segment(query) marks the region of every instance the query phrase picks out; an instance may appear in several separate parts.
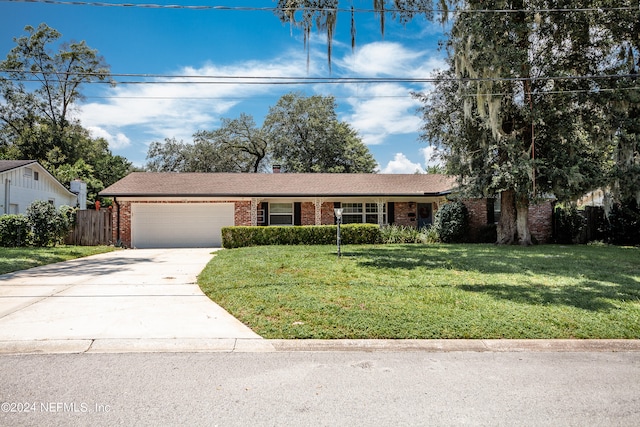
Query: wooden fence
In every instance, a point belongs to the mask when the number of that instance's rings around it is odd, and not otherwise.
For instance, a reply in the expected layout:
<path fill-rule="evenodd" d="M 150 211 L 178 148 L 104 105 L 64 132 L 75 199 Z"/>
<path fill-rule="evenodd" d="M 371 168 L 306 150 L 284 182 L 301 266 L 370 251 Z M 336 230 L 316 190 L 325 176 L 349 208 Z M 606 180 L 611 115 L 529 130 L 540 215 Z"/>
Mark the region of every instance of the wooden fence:
<path fill-rule="evenodd" d="M 98 211 L 94 210 L 82 210 L 77 212 L 76 223 L 72 231 L 66 239 L 67 244 L 86 246 L 107 245 L 112 244 L 112 212 L 108 209 L 102 209 Z"/>

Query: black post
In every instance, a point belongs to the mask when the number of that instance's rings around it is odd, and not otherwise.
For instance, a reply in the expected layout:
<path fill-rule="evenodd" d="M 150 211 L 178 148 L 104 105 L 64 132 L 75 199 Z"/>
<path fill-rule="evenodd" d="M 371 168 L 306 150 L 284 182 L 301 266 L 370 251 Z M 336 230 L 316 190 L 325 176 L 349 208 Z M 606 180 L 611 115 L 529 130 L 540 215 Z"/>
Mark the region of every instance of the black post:
<path fill-rule="evenodd" d="M 340 230 L 341 218 L 338 218 L 337 221 L 337 243 L 338 257 L 341 257 L 341 239 Z"/>

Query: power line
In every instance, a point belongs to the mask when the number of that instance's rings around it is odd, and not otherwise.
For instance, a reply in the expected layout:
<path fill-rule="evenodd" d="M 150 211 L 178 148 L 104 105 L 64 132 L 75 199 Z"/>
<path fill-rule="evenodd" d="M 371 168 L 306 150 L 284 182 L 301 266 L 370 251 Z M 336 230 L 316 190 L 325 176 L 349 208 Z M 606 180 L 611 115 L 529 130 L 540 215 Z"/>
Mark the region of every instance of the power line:
<path fill-rule="evenodd" d="M 252 99 L 252 100 L 259 99 L 271 100 L 273 97 L 264 96 L 260 97 L 252 96 L 201 96 L 197 97 L 189 96 L 85 96 L 84 99 L 126 99 L 149 100 L 182 100 L 197 101 L 201 100 L 205 101 L 210 100 L 226 100 L 231 101 L 235 100 L 240 101 Z M 632 86 L 634 87 L 618 88 L 580 89 L 572 90 L 554 90 L 534 92 L 527 92 L 523 95 L 534 95 L 538 96 L 545 95 L 575 94 L 584 93 L 621 92 L 629 91 L 640 90 L 640 86 Z M 335 99 L 391 99 L 414 98 L 410 92 L 404 95 L 354 95 L 334 96 Z M 505 93 L 485 93 L 481 96 L 505 96 Z M 476 97 L 479 95 L 475 93 L 473 94 L 463 94 L 462 97 Z"/>
<path fill-rule="evenodd" d="M 293 8 L 263 7 L 237 6 L 211 5 L 192 5 L 140 3 L 120 3 L 50 0 L 0 0 L 0 2 L 23 3 L 35 3 L 56 5 L 131 8 L 156 9 L 186 10 L 207 11 L 258 11 L 265 12 L 290 11 L 294 12 L 299 9 Z M 622 11 L 640 11 L 640 5 L 634 6 L 610 7 L 602 8 L 598 7 L 584 8 L 557 8 L 535 9 L 455 9 L 447 10 L 435 8 L 431 9 L 412 9 L 412 12 L 421 13 L 519 13 L 523 12 L 532 13 L 556 13 Z M 305 8 L 315 12 L 354 13 L 380 13 L 380 10 L 368 8 L 338 8 Z M 403 9 L 389 8 L 383 12 L 396 13 L 402 13 Z"/>
<path fill-rule="evenodd" d="M 254 100 L 259 99 L 268 100 L 272 100 L 274 96 L 200 96 L 196 97 L 192 96 L 84 96 L 85 99 L 130 99 L 153 100 L 230 100 L 228 101 L 236 100 L 240 101 L 245 100 Z M 409 93 L 402 95 L 358 95 L 332 96 L 336 99 L 372 99 L 403 98 L 409 98 L 413 96 Z"/>
<path fill-rule="evenodd" d="M 330 84 L 371 84 L 394 83 L 434 83 L 447 81 L 468 82 L 510 82 L 543 81 L 612 80 L 623 79 L 636 79 L 640 77 L 637 73 L 631 74 L 568 76 L 519 77 L 448 78 L 434 77 L 426 77 L 422 78 L 410 77 L 312 77 L 286 76 L 248 76 L 202 75 L 172 75 L 150 74 L 110 74 L 106 77 L 124 77 L 146 79 L 151 78 L 164 80 L 97 80 L 82 82 L 87 84 L 132 85 L 307 85 Z M 97 77 L 102 75 L 95 73 L 73 73 L 38 71 L 0 70 L 5 73 L 16 74 L 47 75 L 56 75 L 70 77 Z M 9 76 L 5 80 L 20 82 L 41 82 L 36 78 L 30 78 L 18 76 Z"/>

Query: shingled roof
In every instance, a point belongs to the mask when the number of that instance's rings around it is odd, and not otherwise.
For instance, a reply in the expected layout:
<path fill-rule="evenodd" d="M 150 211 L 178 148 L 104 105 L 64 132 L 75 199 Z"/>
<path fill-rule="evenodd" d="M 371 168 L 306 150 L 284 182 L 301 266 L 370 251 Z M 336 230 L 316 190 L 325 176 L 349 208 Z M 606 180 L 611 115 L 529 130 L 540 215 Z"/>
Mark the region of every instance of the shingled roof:
<path fill-rule="evenodd" d="M 37 162 L 34 160 L 0 160 L 0 172 L 3 172 L 18 168 L 27 165 Z"/>
<path fill-rule="evenodd" d="M 443 175 L 427 174 L 332 174 L 313 173 L 309 174 L 285 173 L 261 174 L 249 173 L 164 173 L 134 172 L 100 192 L 101 196 L 115 197 L 132 196 L 141 197 L 145 196 L 168 197 L 184 196 L 197 197 L 339 197 L 374 196 L 436 196 L 449 194 L 455 186 L 455 178 Z"/>

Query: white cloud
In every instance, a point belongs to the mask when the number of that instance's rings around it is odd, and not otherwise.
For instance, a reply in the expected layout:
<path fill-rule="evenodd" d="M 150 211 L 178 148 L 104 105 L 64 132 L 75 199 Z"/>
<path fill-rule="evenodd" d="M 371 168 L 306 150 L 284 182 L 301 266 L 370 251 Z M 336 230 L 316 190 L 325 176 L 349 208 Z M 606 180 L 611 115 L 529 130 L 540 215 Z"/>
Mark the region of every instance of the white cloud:
<path fill-rule="evenodd" d="M 368 145 L 384 144 L 394 136 L 413 140 L 423 122 L 415 111 L 421 104 L 410 96 L 410 92 L 423 90 L 425 84 L 417 82 L 369 83 L 337 85 L 320 84 L 312 86 L 243 84 L 232 77 L 296 77 L 326 76 L 326 55 L 324 51 L 312 51 L 310 67 L 307 71 L 306 52 L 298 47 L 276 58 L 260 61 L 250 60 L 229 65 L 205 64 L 199 67 L 183 67 L 167 74 L 186 76 L 164 79 L 146 79 L 140 84 L 120 85 L 114 88 L 105 88 L 101 96 L 105 98 L 82 105 L 79 115 L 82 124 L 93 129 L 109 141 L 111 148 L 126 151 L 133 161 L 141 162 L 149 142 L 172 138 L 191 142 L 193 133 L 199 130 L 212 129 L 219 125 L 220 118 L 243 112 L 254 115 L 258 126 L 268 111 L 267 104 L 274 105 L 278 97 L 289 91 L 301 91 L 335 96 L 338 101 L 340 119 L 350 123 Z M 353 54 L 347 45 L 334 50 L 333 77 L 365 77 L 384 76 L 413 78 L 430 76 L 433 69 L 443 64 L 439 56 L 426 51 L 413 50 L 398 43 L 376 42 L 359 46 Z M 207 84 L 210 76 L 231 76 L 225 84 Z M 348 52 L 340 58 L 338 51 Z M 185 80 L 201 84 L 184 84 Z"/>
<path fill-rule="evenodd" d="M 344 117 L 359 133 L 366 145 L 376 145 L 384 142 L 389 135 L 417 133 L 421 125 L 421 120 L 415 112 L 420 103 L 409 96 L 409 89 L 398 84 L 374 84 L 360 89 L 356 88 L 350 90 L 357 93 L 347 100 L 352 112 Z"/>
<path fill-rule="evenodd" d="M 352 84 L 346 87 L 351 112 L 346 114 L 343 119 L 352 124 L 367 145 L 375 145 L 384 143 L 390 135 L 407 135 L 417 133 L 423 123 L 416 113 L 421 102 L 411 97 L 411 91 L 423 91 L 427 84 L 420 82 L 388 82 L 386 83 L 372 83 Z M 398 43 L 386 42 L 375 42 L 358 48 L 355 52 L 335 62 L 341 67 L 340 72 L 351 76 L 355 75 L 368 77 L 387 76 L 414 79 L 430 77 L 435 69 L 445 65 L 440 56 L 424 51 L 412 50 Z"/>
<path fill-rule="evenodd" d="M 424 172 L 422 166 L 418 163 L 414 163 L 409 160 L 403 153 L 396 153 L 393 160 L 389 161 L 387 165 L 380 172 L 384 174 L 393 174 L 414 173 L 417 171 Z"/>
<path fill-rule="evenodd" d="M 200 67 L 184 67 L 171 73 L 180 77 L 147 79 L 139 84 L 124 84 L 110 89 L 103 95 L 108 99 L 103 102 L 92 102 L 82 105 L 79 117 L 84 126 L 116 135 L 110 142 L 115 147 L 128 143 L 123 129 L 136 129 L 137 134 L 145 134 L 148 141 L 174 137 L 188 141 L 196 130 L 211 129 L 225 113 L 241 102 L 249 102 L 253 97 L 266 95 L 282 88 L 269 85 L 243 84 L 232 78 L 237 77 L 256 77 L 303 76 L 307 75 L 306 60 L 298 54 L 293 53 L 288 56 L 266 62 L 248 61 L 230 66 L 218 66 L 210 63 Z M 222 84 L 209 84 L 213 80 L 207 76 L 229 76 Z M 224 79 L 217 78 L 218 83 Z"/>
<path fill-rule="evenodd" d="M 123 133 L 119 132 L 114 135 L 111 134 L 106 130 L 102 128 L 94 126 L 87 127 L 93 138 L 102 138 L 108 141 L 110 149 L 120 149 L 125 148 L 129 146 L 131 142 L 129 138 Z"/>
<path fill-rule="evenodd" d="M 420 153 L 424 156 L 424 163 L 426 167 L 433 166 L 438 166 L 443 164 L 437 157 L 437 150 L 434 146 L 429 146 L 420 149 Z"/>
<path fill-rule="evenodd" d="M 337 65 L 353 74 L 370 77 L 373 76 L 385 75 L 407 77 L 407 70 L 411 69 L 410 65 L 415 63 L 425 56 L 425 52 L 413 51 L 398 43 L 386 42 L 374 42 L 358 48 L 352 53 L 343 58 L 335 61 Z"/>

